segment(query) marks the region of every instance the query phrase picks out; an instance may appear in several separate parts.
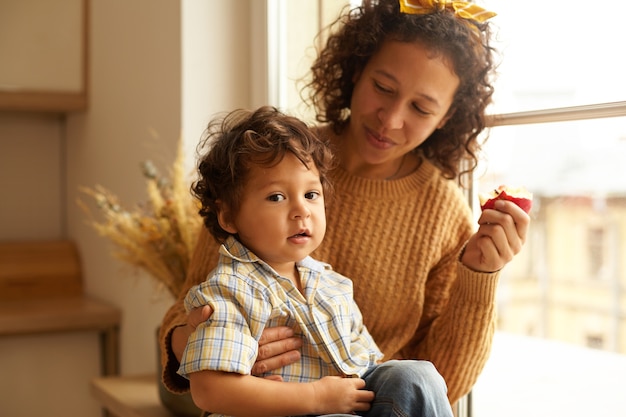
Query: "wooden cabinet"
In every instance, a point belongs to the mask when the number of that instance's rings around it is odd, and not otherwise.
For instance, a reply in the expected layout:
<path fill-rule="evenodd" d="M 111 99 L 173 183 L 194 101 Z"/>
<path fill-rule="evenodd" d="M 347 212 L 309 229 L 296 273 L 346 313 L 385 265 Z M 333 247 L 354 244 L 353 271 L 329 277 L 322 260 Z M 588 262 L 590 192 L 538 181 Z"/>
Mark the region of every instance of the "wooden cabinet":
<path fill-rule="evenodd" d="M 77 249 L 71 241 L 57 241 L 9 242 L 0 242 L 0 338 L 21 335 L 84 331 L 97 331 L 100 336 L 101 362 L 101 374 L 106 375 L 117 375 L 119 371 L 119 328 L 122 314 L 118 308 L 87 296 L 83 293 L 81 264 Z"/>
<path fill-rule="evenodd" d="M 64 112 L 82 110 L 87 107 L 87 48 L 88 0 L 0 0 L 0 110 L 9 111 L 35 111 Z"/>

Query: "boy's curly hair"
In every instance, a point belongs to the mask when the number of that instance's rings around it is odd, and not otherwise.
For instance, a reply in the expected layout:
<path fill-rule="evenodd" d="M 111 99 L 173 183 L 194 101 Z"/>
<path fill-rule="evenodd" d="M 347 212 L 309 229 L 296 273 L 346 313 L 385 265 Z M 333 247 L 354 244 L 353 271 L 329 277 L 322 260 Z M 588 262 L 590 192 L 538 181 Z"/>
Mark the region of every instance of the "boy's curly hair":
<path fill-rule="evenodd" d="M 221 228 L 217 215 L 221 203 L 234 212 L 239 210 L 241 199 L 241 194 L 247 180 L 248 173 L 252 165 L 270 167 L 279 163 L 288 152 L 293 154 L 308 168 L 313 164 L 318 170 L 326 202 L 330 199 L 332 190 L 327 175 L 333 161 L 330 149 L 305 123 L 294 117 L 283 114 L 274 107 L 264 106 L 254 111 L 236 110 L 210 122 L 198 147 L 199 153 L 206 152 L 199 158 L 198 169 L 199 178 L 191 187 L 193 195 L 202 203 L 199 213 L 204 218 L 204 224 L 218 242 L 222 242 L 231 234 Z"/>
<path fill-rule="evenodd" d="M 378 51 L 384 41 L 421 42 L 434 53 L 441 54 L 448 59 L 460 81 L 450 110 L 453 114 L 442 129 L 437 129 L 419 148 L 426 157 L 440 167 L 447 178 L 457 178 L 460 174 L 460 161 L 467 158 L 470 164 L 466 172 L 470 172 L 476 167 L 481 146 L 477 137 L 485 128 L 485 109 L 491 101 L 493 90 L 491 78 L 495 73 L 494 50 L 488 43 L 491 35 L 489 25 L 455 17 L 450 11 L 444 10 L 422 15 L 417 15 L 401 13 L 398 0 L 386 0 L 370 1 L 365 0 L 362 6 L 344 14 L 329 27 L 332 32 L 312 67 L 311 79 L 305 86 L 309 91 L 308 99 L 316 110 L 318 122 L 329 123 L 337 134 L 343 131 L 348 122 L 355 75 L 362 71 L 371 56 Z"/>

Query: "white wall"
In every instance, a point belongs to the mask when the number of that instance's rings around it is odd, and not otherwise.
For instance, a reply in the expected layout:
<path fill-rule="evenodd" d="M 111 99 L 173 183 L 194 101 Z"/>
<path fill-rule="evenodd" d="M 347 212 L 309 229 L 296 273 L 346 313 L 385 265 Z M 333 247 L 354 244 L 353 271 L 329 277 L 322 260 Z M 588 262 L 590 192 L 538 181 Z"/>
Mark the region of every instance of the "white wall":
<path fill-rule="evenodd" d="M 223 1 L 219 0 L 91 0 L 89 35 L 89 110 L 64 117 L 44 114 L 0 112 L 0 188 L 4 189 L 0 203 L 0 240 L 26 240 L 67 237 L 77 242 L 82 257 L 85 289 L 88 294 L 118 306 L 123 312 L 121 332 L 121 374 L 143 374 L 155 372 L 156 363 L 156 329 L 172 300 L 157 288 L 148 276 L 136 273 L 110 256 L 110 245 L 85 224 L 85 216 L 75 203 L 78 186 L 100 184 L 114 191 L 122 201 L 131 204 L 146 200 L 146 194 L 139 163 L 150 158 L 164 172 L 173 161 L 178 139 L 184 129 L 186 148 L 191 155 L 211 113 L 249 106 L 250 54 L 250 0 Z M 38 415 L 55 416 L 101 416 L 98 405 L 88 392 L 88 381 L 98 374 L 97 334 L 86 333 L 0 339 L 0 366 L 3 376 L 0 380 L 0 415 L 14 417 Z M 38 401 L 31 401 L 35 392 Z"/>

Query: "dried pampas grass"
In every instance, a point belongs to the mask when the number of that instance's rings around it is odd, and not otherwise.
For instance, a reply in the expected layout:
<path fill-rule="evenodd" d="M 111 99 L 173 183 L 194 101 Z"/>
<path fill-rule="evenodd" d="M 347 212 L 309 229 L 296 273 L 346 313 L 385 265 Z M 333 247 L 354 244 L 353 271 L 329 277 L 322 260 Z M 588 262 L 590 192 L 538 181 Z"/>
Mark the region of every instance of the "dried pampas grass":
<path fill-rule="evenodd" d="M 202 222 L 198 212 L 199 206 L 191 194 L 184 170 L 184 158 L 181 145 L 170 174 L 171 180 L 160 175 L 155 166 L 149 161 L 143 163 L 143 174 L 146 180 L 148 203 L 138 204 L 131 209 L 125 208 L 114 193 L 101 186 L 89 187 L 80 187 L 80 191 L 94 199 L 103 219 L 98 221 L 86 204 L 79 199 L 78 203 L 88 215 L 88 223 L 99 235 L 109 239 L 114 247 L 113 256 L 148 273 L 176 298 L 180 293 Z"/>

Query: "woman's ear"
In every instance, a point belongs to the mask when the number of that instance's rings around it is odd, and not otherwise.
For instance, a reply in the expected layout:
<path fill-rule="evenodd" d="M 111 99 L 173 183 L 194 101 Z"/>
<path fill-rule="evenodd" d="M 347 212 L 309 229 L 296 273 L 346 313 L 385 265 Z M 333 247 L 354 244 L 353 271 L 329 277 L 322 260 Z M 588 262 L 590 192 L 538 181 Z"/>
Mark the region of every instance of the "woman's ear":
<path fill-rule="evenodd" d="M 220 200 L 216 201 L 218 222 L 221 228 L 227 232 L 233 235 L 237 233 L 237 229 L 232 219 L 232 214 L 225 204 L 224 205 Z"/>

